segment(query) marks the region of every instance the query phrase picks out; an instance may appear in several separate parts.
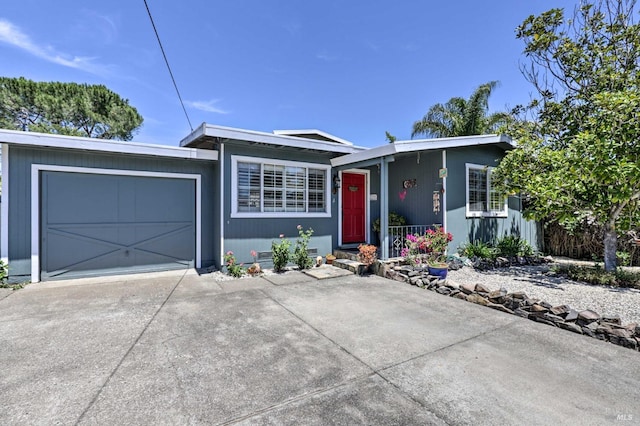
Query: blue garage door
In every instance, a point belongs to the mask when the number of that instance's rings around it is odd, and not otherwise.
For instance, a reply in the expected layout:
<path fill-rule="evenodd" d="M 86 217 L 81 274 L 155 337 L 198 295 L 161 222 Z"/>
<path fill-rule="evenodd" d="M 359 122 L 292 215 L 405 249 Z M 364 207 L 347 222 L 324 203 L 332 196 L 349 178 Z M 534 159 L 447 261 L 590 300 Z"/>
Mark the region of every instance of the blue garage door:
<path fill-rule="evenodd" d="M 63 278 L 186 268 L 194 265 L 195 255 L 195 213 L 196 197 L 195 180 L 183 179 L 56 172 L 43 172 L 41 179 L 41 279 Z"/>

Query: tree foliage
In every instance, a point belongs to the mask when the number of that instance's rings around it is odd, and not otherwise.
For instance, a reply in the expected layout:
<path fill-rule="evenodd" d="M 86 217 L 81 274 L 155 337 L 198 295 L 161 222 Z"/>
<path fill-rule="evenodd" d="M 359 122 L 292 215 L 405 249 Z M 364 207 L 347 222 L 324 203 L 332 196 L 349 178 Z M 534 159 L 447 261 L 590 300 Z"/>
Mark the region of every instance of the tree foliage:
<path fill-rule="evenodd" d="M 12 78 L 0 77 L 0 127 L 9 129 L 109 139 L 131 140 L 135 131 L 141 126 L 143 119 L 134 107 L 130 106 L 127 100 L 122 98 L 102 85 L 95 85 L 55 82 L 37 82 L 23 78 Z"/>
<path fill-rule="evenodd" d="M 604 257 L 606 270 L 616 269 L 617 232 L 627 229 L 638 221 L 638 199 L 640 195 L 640 70 L 640 27 L 635 21 L 635 0 L 603 0 L 596 3 L 582 3 L 570 19 L 565 19 L 563 9 L 552 9 L 538 16 L 529 16 L 517 30 L 517 37 L 525 42 L 525 55 L 531 62 L 523 68 L 524 75 L 535 86 L 539 97 L 519 110 L 530 118 L 513 123 L 507 130 L 517 142 L 518 147 L 507 155 L 493 175 L 494 179 L 502 179 L 502 189 L 511 192 L 520 192 L 525 196 L 528 216 L 538 219 L 556 220 L 567 228 L 586 222 L 604 227 Z"/>
<path fill-rule="evenodd" d="M 492 81 L 481 85 L 473 92 L 469 99 L 454 97 L 444 104 L 437 103 L 431 107 L 421 120 L 414 122 L 411 136 L 424 135 L 430 137 L 445 137 L 466 136 L 493 133 L 508 120 L 509 114 L 501 112 L 488 114 L 488 100 L 492 92 L 497 87 L 498 81 Z"/>

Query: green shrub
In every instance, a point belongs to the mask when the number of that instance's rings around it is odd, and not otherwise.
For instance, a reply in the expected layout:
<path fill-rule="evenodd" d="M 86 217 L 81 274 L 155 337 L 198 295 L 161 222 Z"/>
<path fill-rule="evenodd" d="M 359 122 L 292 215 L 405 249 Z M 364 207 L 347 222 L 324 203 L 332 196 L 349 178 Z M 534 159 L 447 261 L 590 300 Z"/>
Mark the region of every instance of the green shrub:
<path fill-rule="evenodd" d="M 0 260 L 0 283 L 6 283 L 6 282 L 8 278 L 8 266 L 4 261 Z"/>
<path fill-rule="evenodd" d="M 608 286 L 640 289 L 640 273 L 626 270 L 620 268 L 614 271 L 610 272 L 605 271 L 602 267 L 598 266 L 557 265 L 553 268 L 555 272 L 564 275 L 573 280 L 596 285 L 604 285 Z"/>
<path fill-rule="evenodd" d="M 306 269 L 310 268 L 314 261 L 309 257 L 308 252 L 308 244 L 311 237 L 314 231 L 311 227 L 306 231 L 304 231 L 301 225 L 297 226 L 298 233 L 298 237 L 294 251 L 292 260 L 294 261 L 300 270 Z"/>
<path fill-rule="evenodd" d="M 495 250 L 487 243 L 477 240 L 476 241 L 467 243 L 462 245 L 458 250 L 459 254 L 466 257 L 471 258 L 491 259 L 491 258 L 495 257 Z"/>
<path fill-rule="evenodd" d="M 522 256 L 532 256 L 534 253 L 532 246 L 525 240 L 515 235 L 506 235 L 499 239 L 496 245 L 496 249 L 501 256 L 509 257 Z"/>
<path fill-rule="evenodd" d="M 272 246 L 271 248 L 274 267 L 274 272 L 282 272 L 287 265 L 291 257 L 290 248 L 291 242 L 284 237 L 284 234 L 281 234 L 279 243 L 272 241 Z"/>

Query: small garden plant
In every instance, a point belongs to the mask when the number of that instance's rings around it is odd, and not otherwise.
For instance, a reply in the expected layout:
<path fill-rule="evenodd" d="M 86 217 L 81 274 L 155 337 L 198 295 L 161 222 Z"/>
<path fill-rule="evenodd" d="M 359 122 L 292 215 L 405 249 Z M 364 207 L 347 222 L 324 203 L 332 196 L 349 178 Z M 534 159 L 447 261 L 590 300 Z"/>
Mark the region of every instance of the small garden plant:
<path fill-rule="evenodd" d="M 364 265 L 369 266 L 373 264 L 377 259 L 377 248 L 375 245 L 365 244 L 360 244 L 358 247 L 359 253 L 357 256 L 359 262 L 363 263 Z"/>
<path fill-rule="evenodd" d="M 640 273 L 626 270 L 619 268 L 613 272 L 605 271 L 601 266 L 586 266 L 564 265 L 558 265 L 553 268 L 556 273 L 563 275 L 573 280 L 578 281 L 585 282 L 589 284 L 610 286 L 614 287 L 633 288 L 640 289 Z"/>
<path fill-rule="evenodd" d="M 533 256 L 535 252 L 532 246 L 525 240 L 516 235 L 504 235 L 494 244 L 489 243 L 478 240 L 464 244 L 458 249 L 460 255 L 470 258 L 476 258 L 493 260 L 500 256 L 510 258 L 520 256 Z"/>
<path fill-rule="evenodd" d="M 441 264 L 445 261 L 448 244 L 452 241 L 453 237 L 451 233 L 445 232 L 443 228 L 439 227 L 435 229 L 429 229 L 423 234 L 408 234 L 406 237 L 406 246 L 402 250 L 400 255 L 404 258 L 406 262 L 412 265 L 431 264 Z"/>
<path fill-rule="evenodd" d="M 300 270 L 308 269 L 313 265 L 313 260 L 309 257 L 308 252 L 308 247 L 309 241 L 314 232 L 312 228 L 307 229 L 309 230 L 304 231 L 302 226 L 298 224 L 297 228 L 298 232 L 298 238 L 295 246 L 292 260 L 294 261 Z"/>
<path fill-rule="evenodd" d="M 291 255 L 290 250 L 291 242 L 285 238 L 284 234 L 280 234 L 279 239 L 280 237 L 280 242 L 272 241 L 272 247 L 271 247 L 273 263 L 275 272 L 280 272 L 284 271 L 290 259 Z"/>
<path fill-rule="evenodd" d="M 235 256 L 232 251 L 228 251 L 224 256 L 225 265 L 229 274 L 236 278 L 240 278 L 245 273 L 245 269 L 243 264 L 238 264 Z"/>

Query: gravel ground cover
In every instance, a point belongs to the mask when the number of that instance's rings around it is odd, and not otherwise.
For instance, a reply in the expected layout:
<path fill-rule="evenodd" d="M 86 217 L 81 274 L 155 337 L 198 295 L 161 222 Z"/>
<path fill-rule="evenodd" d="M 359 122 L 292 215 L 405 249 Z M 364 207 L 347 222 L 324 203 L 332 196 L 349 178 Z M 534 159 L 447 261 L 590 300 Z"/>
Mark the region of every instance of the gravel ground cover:
<path fill-rule="evenodd" d="M 550 265 L 539 265 L 535 266 L 515 266 L 484 271 L 478 271 L 470 267 L 465 267 L 456 271 L 449 271 L 448 279 L 458 284 L 469 283 L 482 284 L 493 290 L 504 288 L 509 292 L 523 291 L 530 297 L 539 299 L 554 305 L 566 304 L 577 310 L 591 309 L 602 315 L 619 315 L 623 324 L 634 322 L 640 324 L 640 290 L 634 289 L 592 285 L 571 280 L 556 274 L 550 270 Z"/>

